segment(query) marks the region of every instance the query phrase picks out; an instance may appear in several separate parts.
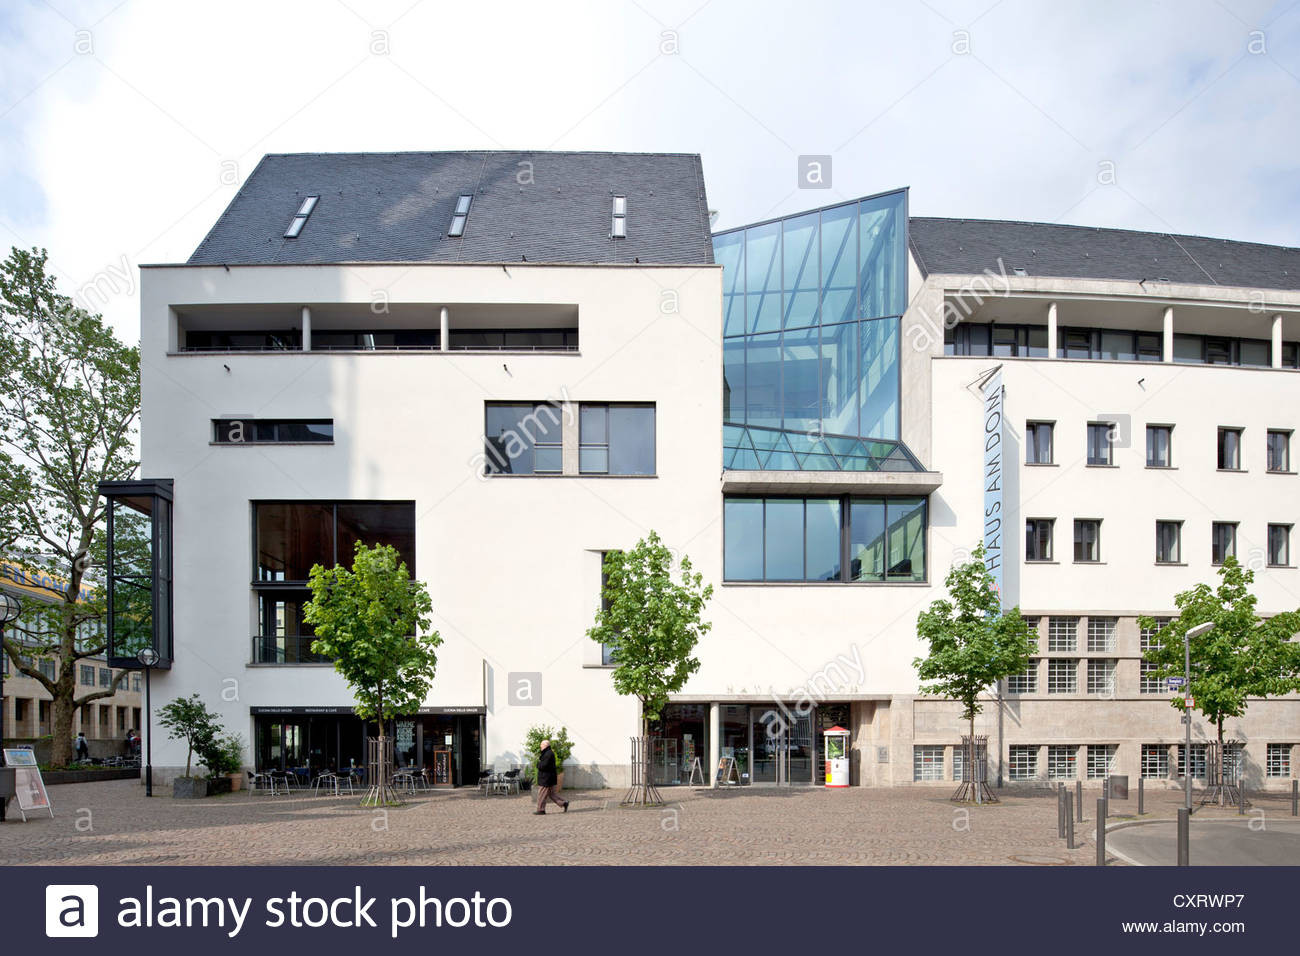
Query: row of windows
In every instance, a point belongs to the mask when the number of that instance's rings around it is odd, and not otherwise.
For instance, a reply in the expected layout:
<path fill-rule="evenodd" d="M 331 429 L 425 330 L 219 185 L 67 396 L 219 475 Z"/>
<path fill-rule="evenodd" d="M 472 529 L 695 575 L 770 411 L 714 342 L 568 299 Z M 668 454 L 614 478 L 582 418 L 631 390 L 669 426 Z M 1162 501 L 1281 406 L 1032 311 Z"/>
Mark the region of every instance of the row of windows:
<path fill-rule="evenodd" d="M 1040 780 L 1040 746 L 1015 744 L 1008 747 L 1008 778 L 1014 781 Z M 1053 781 L 1078 779 L 1078 746 L 1074 745 L 1049 745 L 1046 749 L 1046 779 Z M 1165 744 L 1142 744 L 1140 754 L 1140 775 L 1147 779 L 1167 779 L 1170 775 L 1169 746 Z M 1115 764 L 1117 744 L 1087 744 L 1085 748 L 1085 771 L 1087 779 L 1103 779 L 1110 775 Z M 914 747 L 914 780 L 942 780 L 944 746 L 926 745 Z M 1270 743 L 1266 746 L 1264 770 L 1267 778 L 1290 778 L 1293 743 Z M 1206 779 L 1208 745 L 1193 744 L 1190 752 L 1192 778 Z M 1243 761 L 1243 753 L 1239 744 L 1226 747 L 1225 770 L 1229 779 L 1238 779 Z M 1178 745 L 1175 777 L 1183 777 L 1186 770 L 1185 746 Z"/>
<path fill-rule="evenodd" d="M 1028 518 L 1026 522 L 1026 539 L 1025 560 L 1031 562 L 1054 562 L 1054 534 L 1056 518 Z M 1100 563 L 1102 519 L 1073 519 L 1073 563 Z M 1179 520 L 1157 520 L 1156 525 L 1156 564 L 1183 564 L 1182 545 L 1183 522 Z M 1271 567 L 1291 567 L 1290 541 L 1293 524 L 1269 523 L 1267 527 L 1267 564 Z M 1222 565 L 1227 557 L 1237 555 L 1238 522 L 1211 522 L 1211 564 Z"/>
<path fill-rule="evenodd" d="M 113 675 L 111 669 L 92 665 L 82 664 L 78 666 L 78 684 L 89 688 L 96 686 L 106 689 L 112 686 Z M 41 658 L 36 663 L 37 669 L 46 679 L 55 680 L 57 672 L 57 661 L 50 658 Z M 136 691 L 140 691 L 140 676 L 136 674 L 121 682 L 120 689 L 125 690 L 129 688 Z M 3 662 L 3 674 L 9 675 L 8 656 L 0 658 Z M 23 657 L 25 664 L 30 665 L 30 658 Z"/>
<path fill-rule="evenodd" d="M 725 497 L 724 502 L 724 581 L 922 582 L 926 580 L 926 499 L 920 497 L 868 498 L 844 496 L 831 498 Z"/>
<path fill-rule="evenodd" d="M 485 439 L 484 468 L 486 474 L 563 474 L 563 407 L 555 403 L 487 403 L 485 407 Z M 594 475 L 655 475 L 655 406 L 651 404 L 624 404 L 584 403 L 579 406 L 579 473 Z M 212 423 L 215 444 L 331 443 L 334 438 L 334 424 L 332 419 L 216 419 Z"/>
<path fill-rule="evenodd" d="M 963 323 L 945 330 L 945 355 L 1048 358 L 1048 328 L 1044 325 L 990 325 Z M 1163 333 L 1105 329 L 1059 328 L 1057 342 L 1057 357 L 1073 359 L 1158 362 L 1163 361 Z M 1271 367 L 1271 340 L 1182 334 L 1174 334 L 1172 362 L 1179 364 L 1199 364 Z M 1300 343 L 1285 342 L 1282 351 L 1282 366 L 1292 369 L 1300 368 Z"/>
<path fill-rule="evenodd" d="M 563 438 L 566 425 L 564 408 L 556 402 L 536 403 L 487 403 L 485 411 L 484 474 L 538 475 L 564 474 Z M 652 403 L 583 403 L 578 406 L 578 473 L 584 475 L 650 476 L 656 474 L 656 406 Z"/>
<path fill-rule="evenodd" d="M 533 329 L 476 329 L 450 330 L 448 344 L 451 351 L 577 351 L 579 331 L 575 328 Z M 436 328 L 422 329 L 314 330 L 311 340 L 312 351 L 436 351 L 440 349 L 440 330 Z M 222 331 L 186 330 L 183 351 L 191 352 L 200 351 L 301 351 L 303 344 L 301 332 L 297 330 L 269 331 Z"/>
<path fill-rule="evenodd" d="M 1090 422 L 1087 426 L 1086 453 L 1088 466 L 1113 466 L 1116 443 L 1120 436 L 1115 422 Z M 1026 425 L 1025 443 L 1027 464 L 1044 465 L 1054 464 L 1054 441 L 1055 421 L 1029 421 Z M 1173 424 L 1148 424 L 1146 428 L 1146 467 L 1151 468 L 1173 468 Z M 1216 430 L 1216 463 L 1219 470 L 1242 471 L 1243 428 L 1224 426 Z M 1292 431 L 1270 428 L 1265 435 L 1266 471 L 1271 473 L 1291 474 L 1290 447 Z"/>

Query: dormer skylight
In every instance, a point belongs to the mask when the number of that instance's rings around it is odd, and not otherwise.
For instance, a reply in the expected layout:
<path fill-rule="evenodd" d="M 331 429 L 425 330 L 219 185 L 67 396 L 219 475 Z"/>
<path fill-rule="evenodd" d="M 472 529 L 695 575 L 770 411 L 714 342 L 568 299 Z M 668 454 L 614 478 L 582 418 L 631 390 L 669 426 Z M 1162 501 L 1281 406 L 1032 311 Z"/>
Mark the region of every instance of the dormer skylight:
<path fill-rule="evenodd" d="M 447 233 L 449 237 L 459 237 L 463 236 L 473 197 L 469 194 L 460 194 L 455 207 L 452 220 Z"/>
<path fill-rule="evenodd" d="M 308 196 L 303 201 L 290 224 L 283 235 L 285 239 L 297 239 L 320 198 L 317 196 Z"/>
<path fill-rule="evenodd" d="M 614 196 L 612 202 L 611 238 L 626 238 L 626 221 L 627 201 L 625 196 Z"/>

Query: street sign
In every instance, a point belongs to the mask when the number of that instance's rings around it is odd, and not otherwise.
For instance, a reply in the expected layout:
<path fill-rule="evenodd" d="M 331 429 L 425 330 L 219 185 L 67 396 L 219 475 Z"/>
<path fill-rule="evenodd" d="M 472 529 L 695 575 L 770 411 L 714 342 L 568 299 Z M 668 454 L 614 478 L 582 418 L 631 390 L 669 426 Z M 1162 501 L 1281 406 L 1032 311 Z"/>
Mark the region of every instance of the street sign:
<path fill-rule="evenodd" d="M 1184 697 L 1184 703 L 1186 708 L 1190 710 L 1195 707 L 1195 702 L 1192 696 L 1189 695 Z"/>
<path fill-rule="evenodd" d="M 1176 689 L 1186 686 L 1187 680 L 1184 676 L 1172 676 L 1167 678 L 1167 687 L 1170 689 Z"/>

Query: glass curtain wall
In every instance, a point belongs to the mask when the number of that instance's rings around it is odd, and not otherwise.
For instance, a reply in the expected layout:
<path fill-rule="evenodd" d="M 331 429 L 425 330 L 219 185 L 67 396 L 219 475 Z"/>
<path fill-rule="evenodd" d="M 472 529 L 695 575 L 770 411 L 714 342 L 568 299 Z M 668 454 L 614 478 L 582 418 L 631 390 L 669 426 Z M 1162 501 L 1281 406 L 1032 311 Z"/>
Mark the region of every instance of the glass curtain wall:
<path fill-rule="evenodd" d="M 906 191 L 899 191 L 715 235 L 715 260 L 724 266 L 724 422 L 808 434 L 899 439 L 899 325 L 906 303 Z M 790 467 L 790 462 L 773 461 L 759 467 Z"/>

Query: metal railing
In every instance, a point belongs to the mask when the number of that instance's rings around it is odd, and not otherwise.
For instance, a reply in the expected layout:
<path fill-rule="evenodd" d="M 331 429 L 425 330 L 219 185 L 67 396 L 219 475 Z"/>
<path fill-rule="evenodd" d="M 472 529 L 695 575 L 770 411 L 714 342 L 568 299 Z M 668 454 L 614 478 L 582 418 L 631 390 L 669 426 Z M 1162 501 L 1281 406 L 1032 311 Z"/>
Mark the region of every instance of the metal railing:
<path fill-rule="evenodd" d="M 312 664 L 331 663 L 332 659 L 324 655 L 316 654 L 311 651 L 311 645 L 315 638 L 309 635 L 291 636 L 252 636 L 251 663 L 256 664 Z"/>

